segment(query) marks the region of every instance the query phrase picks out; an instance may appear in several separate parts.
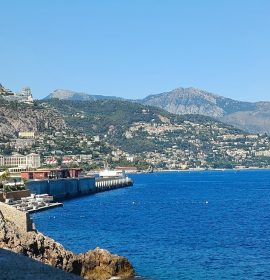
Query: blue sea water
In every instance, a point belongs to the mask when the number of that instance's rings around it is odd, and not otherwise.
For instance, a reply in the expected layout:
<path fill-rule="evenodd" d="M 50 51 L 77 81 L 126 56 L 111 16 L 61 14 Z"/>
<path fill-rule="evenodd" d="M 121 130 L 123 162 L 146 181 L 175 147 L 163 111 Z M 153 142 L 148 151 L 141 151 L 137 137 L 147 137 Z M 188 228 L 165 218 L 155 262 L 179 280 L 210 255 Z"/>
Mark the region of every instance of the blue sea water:
<path fill-rule="evenodd" d="M 120 189 L 65 201 L 63 208 L 57 208 L 35 214 L 33 218 L 38 230 L 48 235 L 64 245 L 68 249 L 78 253 L 83 252 L 98 246 L 109 250 L 114 253 L 126 256 L 133 264 L 137 273 L 147 278 L 156 280 L 193 279 L 270 279 L 270 171 L 206 171 L 202 172 L 180 172 L 143 174 L 131 175 L 135 182 L 134 186 L 130 188 Z"/>

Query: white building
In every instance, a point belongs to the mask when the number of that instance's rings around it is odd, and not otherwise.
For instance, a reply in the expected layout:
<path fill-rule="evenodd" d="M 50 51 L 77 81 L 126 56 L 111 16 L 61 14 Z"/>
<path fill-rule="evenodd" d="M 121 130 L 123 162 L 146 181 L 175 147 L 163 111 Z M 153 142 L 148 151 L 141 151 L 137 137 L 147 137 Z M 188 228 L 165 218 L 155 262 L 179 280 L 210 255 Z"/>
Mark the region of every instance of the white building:
<path fill-rule="evenodd" d="M 261 156 L 270 157 L 270 150 L 265 150 L 267 151 L 259 151 L 255 152 L 255 156 Z"/>
<path fill-rule="evenodd" d="M 3 98 L 9 101 L 15 101 L 28 104 L 33 104 L 33 99 L 31 91 L 32 90 L 28 87 L 24 87 L 26 88 L 22 88 L 22 90 L 20 92 L 16 93 L 14 93 L 10 91 L 8 93 L 7 90 L 3 96 Z"/>
<path fill-rule="evenodd" d="M 26 156 L 19 154 L 16 153 L 9 156 L 6 156 L 0 155 L 0 166 L 7 167 L 18 167 L 33 168 L 37 168 L 41 166 L 40 161 L 40 155 L 32 153 Z"/>
<path fill-rule="evenodd" d="M 22 138 L 35 138 L 35 132 L 33 131 L 20 131 L 19 133 L 19 137 Z"/>

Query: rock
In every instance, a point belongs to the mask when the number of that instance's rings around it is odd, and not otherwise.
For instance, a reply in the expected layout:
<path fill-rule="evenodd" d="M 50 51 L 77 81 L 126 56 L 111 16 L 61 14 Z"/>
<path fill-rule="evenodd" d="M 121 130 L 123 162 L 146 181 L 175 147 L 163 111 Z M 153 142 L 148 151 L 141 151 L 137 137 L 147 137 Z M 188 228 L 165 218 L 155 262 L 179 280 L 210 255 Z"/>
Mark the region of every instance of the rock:
<path fill-rule="evenodd" d="M 19 253 L 41 262 L 63 270 L 83 277 L 90 280 L 104 280 L 109 279 L 113 276 L 123 278 L 129 277 L 134 275 L 134 270 L 132 266 L 126 258 L 112 254 L 105 250 L 98 248 L 91 250 L 84 254 L 77 255 L 70 251 L 65 250 L 63 246 L 52 239 L 39 232 L 34 231 L 30 232 L 22 232 L 12 223 L 4 220 L 0 217 L 0 248 L 7 249 L 14 252 Z"/>
<path fill-rule="evenodd" d="M 50 129 L 57 131 L 63 130 L 69 128 L 60 114 L 54 110 L 48 108 L 44 108 L 40 106 L 31 106 L 23 104 L 18 104 L 1 100 L 0 101 L 0 138 L 4 138 L 8 139 L 12 138 L 16 139 L 20 131 L 26 131 L 43 132 Z"/>
<path fill-rule="evenodd" d="M 145 105 L 150 105 L 164 109 L 173 114 L 198 114 L 216 118 L 221 121 L 237 127 L 244 130 L 255 133 L 270 133 L 270 102 L 245 102 L 228 98 L 198 89 L 194 88 L 178 88 L 171 91 L 158 94 L 150 95 L 138 102 L 140 102 Z"/>
<path fill-rule="evenodd" d="M 83 260 L 82 263 L 82 269 L 81 274 L 84 278 L 92 280 L 97 279 L 103 280 L 108 279 L 113 276 L 127 277 L 131 276 L 130 271 L 134 270 L 126 258 L 117 256 L 112 254 L 106 250 L 98 248 L 95 249 L 84 254 L 79 254 L 79 259 Z"/>
<path fill-rule="evenodd" d="M 75 275 L 61 270 L 31 259 L 22 255 L 6 250 L 0 249 L 0 261 L 1 265 L 0 268 L 0 279 L 17 280 L 27 280 L 31 279 L 46 280 L 50 279 L 57 280 L 79 280 L 83 278 Z"/>

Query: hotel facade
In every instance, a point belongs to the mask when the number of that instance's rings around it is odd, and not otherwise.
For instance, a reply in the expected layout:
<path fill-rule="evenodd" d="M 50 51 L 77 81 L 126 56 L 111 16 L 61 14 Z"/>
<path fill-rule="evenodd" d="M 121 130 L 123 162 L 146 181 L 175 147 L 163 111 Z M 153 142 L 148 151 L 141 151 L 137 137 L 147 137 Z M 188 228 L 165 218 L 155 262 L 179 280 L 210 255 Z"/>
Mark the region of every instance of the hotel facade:
<path fill-rule="evenodd" d="M 40 155 L 32 153 L 31 154 L 25 155 L 15 154 L 8 156 L 6 156 L 0 155 L 0 166 L 5 167 L 11 167 L 30 168 L 37 168 L 41 166 Z"/>

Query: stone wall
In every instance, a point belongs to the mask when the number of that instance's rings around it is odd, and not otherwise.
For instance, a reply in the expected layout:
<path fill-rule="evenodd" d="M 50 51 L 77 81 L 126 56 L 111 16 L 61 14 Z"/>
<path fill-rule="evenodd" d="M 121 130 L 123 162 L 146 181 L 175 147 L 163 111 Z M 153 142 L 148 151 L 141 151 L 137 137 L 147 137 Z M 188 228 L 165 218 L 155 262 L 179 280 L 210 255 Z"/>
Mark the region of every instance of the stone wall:
<path fill-rule="evenodd" d="M 4 199 L 11 199 L 11 198 L 15 200 L 19 200 L 23 197 L 29 197 L 31 194 L 29 190 L 19 190 L 21 191 L 16 191 L 8 192 L 4 193 Z"/>
<path fill-rule="evenodd" d="M 30 217 L 29 213 L 20 211 L 13 207 L 4 203 L 0 202 L 0 214 L 4 219 L 9 221 L 15 224 L 20 230 L 24 232 L 28 232 L 33 230 L 33 226 L 32 221 L 30 218 Z"/>

